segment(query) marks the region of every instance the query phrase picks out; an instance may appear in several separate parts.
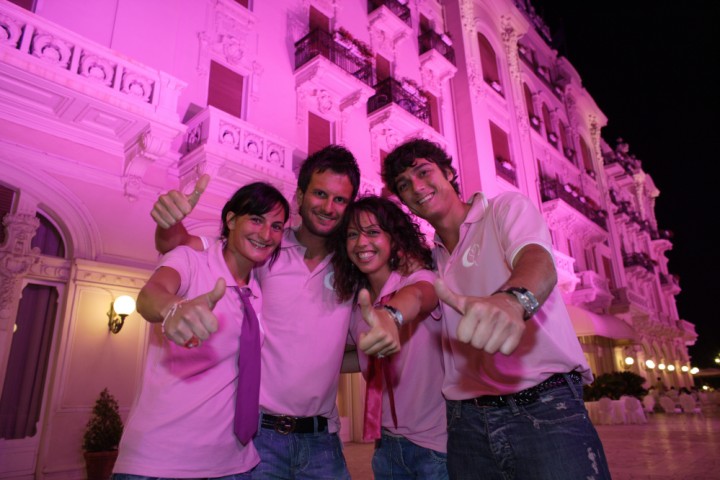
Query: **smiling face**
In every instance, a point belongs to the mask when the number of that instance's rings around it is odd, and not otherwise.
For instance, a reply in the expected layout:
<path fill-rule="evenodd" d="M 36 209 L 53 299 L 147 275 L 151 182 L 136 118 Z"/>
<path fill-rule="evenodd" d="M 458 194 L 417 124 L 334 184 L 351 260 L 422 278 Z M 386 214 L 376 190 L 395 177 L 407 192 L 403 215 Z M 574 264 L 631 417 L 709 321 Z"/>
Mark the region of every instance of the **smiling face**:
<path fill-rule="evenodd" d="M 302 227 L 314 235 L 321 237 L 327 237 L 337 228 L 352 197 L 353 187 L 347 175 L 334 172 L 330 170 L 326 170 L 321 173 L 317 172 L 313 173 L 305 193 L 298 189 L 296 196 L 299 208 L 299 214 L 302 219 Z"/>
<path fill-rule="evenodd" d="M 450 181 L 451 173 L 445 174 L 438 165 L 423 158 L 418 158 L 415 162 L 396 177 L 395 183 L 399 196 L 404 204 L 414 213 L 434 225 L 447 215 L 454 205 L 460 201 Z"/>
<path fill-rule="evenodd" d="M 226 222 L 229 233 L 227 238 L 226 259 L 230 257 L 240 264 L 249 262 L 253 264 L 265 261 L 279 245 L 281 241 L 285 220 L 285 211 L 281 205 L 277 204 L 269 211 L 261 215 L 249 214 L 237 215 L 231 212 L 227 213 Z"/>
<path fill-rule="evenodd" d="M 391 270 L 389 262 L 391 256 L 392 240 L 390 234 L 381 229 L 375 216 L 371 213 L 361 210 L 348 224 L 346 239 L 347 255 L 355 266 L 370 279 L 377 278 L 382 279 L 382 284 L 390 274 Z"/>

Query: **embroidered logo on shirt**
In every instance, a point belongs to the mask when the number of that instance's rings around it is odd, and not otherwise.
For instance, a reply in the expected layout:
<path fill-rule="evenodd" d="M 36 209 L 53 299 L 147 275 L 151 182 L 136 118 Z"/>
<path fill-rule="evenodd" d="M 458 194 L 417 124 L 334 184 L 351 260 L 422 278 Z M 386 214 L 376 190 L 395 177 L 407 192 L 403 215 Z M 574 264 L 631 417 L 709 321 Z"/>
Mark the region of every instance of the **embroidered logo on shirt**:
<path fill-rule="evenodd" d="M 478 264 L 480 246 L 476 243 L 470 246 L 464 253 L 462 257 L 462 265 L 467 268 L 471 267 Z"/>
<path fill-rule="evenodd" d="M 329 271 L 324 278 L 324 284 L 326 288 L 332 291 L 334 291 L 334 271 Z"/>

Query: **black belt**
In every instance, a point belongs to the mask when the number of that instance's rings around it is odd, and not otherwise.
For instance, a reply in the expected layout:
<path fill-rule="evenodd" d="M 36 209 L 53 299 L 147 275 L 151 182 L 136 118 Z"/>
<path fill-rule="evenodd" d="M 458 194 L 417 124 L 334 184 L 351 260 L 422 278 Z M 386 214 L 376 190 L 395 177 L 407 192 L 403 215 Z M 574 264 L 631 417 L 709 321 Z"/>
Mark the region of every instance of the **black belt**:
<path fill-rule="evenodd" d="M 262 413 L 261 427 L 266 428 L 273 429 L 277 432 L 286 435 L 290 433 L 317 433 L 327 430 L 328 423 L 327 418 L 321 416 L 309 417 L 295 417 L 282 415 L 278 416 Z"/>
<path fill-rule="evenodd" d="M 492 395 L 486 395 L 464 400 L 461 402 L 474 405 L 478 407 L 500 407 L 509 405 L 509 400 L 512 399 L 516 405 L 521 406 L 531 404 L 538 400 L 540 394 L 550 389 L 567 384 L 566 375 L 568 375 L 570 379 L 574 384 L 578 385 L 582 384 L 582 376 L 577 372 L 570 372 L 567 374 L 555 374 L 537 385 L 513 394 L 501 395 L 496 396 Z"/>

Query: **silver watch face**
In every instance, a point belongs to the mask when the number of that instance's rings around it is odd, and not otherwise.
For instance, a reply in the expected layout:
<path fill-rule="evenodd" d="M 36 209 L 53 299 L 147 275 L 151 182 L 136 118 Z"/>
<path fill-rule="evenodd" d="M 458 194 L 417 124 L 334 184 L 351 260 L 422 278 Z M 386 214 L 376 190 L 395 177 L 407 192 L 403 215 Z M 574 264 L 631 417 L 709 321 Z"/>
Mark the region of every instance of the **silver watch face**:
<path fill-rule="evenodd" d="M 523 318 L 526 320 L 536 313 L 539 308 L 539 303 L 533 294 L 528 290 L 524 288 L 520 287 L 510 287 L 503 291 L 513 294 L 518 300 L 522 306 L 525 310 L 526 314 Z"/>

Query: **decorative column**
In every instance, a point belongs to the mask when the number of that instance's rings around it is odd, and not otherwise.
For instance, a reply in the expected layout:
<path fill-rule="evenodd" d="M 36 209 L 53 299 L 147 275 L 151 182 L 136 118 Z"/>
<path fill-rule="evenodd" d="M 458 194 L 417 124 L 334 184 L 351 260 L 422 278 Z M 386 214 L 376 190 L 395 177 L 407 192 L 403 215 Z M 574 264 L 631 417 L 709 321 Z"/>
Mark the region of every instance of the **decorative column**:
<path fill-rule="evenodd" d="M 39 219 L 35 215 L 27 214 L 15 214 L 9 213 L 2 219 L 6 234 L 6 240 L 0 247 L 0 390 L 4 382 L 6 367 L 12 342 L 14 327 L 23 285 L 23 278 L 34 264 L 38 262 L 40 253 L 38 249 L 31 248 L 31 240 L 35 236 L 40 223 Z"/>

